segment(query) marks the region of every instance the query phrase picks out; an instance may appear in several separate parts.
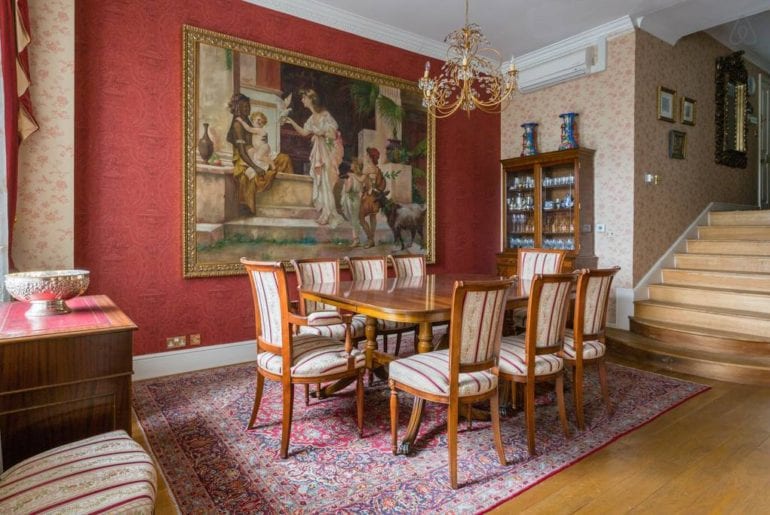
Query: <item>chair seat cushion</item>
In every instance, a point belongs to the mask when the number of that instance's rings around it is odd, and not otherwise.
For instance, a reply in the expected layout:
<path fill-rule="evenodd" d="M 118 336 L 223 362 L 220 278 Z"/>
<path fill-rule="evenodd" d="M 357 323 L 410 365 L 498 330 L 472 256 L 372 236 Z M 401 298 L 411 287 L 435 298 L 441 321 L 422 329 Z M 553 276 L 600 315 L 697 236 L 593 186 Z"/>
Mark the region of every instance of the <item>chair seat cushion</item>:
<path fill-rule="evenodd" d="M 334 339 L 315 335 L 298 335 L 293 337 L 293 357 L 291 367 L 291 377 L 319 377 L 344 372 L 348 366 L 348 358 L 342 343 Z M 274 374 L 282 375 L 282 359 L 281 355 L 263 351 L 259 353 L 257 359 L 258 367 Z M 365 354 L 357 349 L 353 349 L 352 354 L 354 361 L 355 369 L 365 365 Z"/>
<path fill-rule="evenodd" d="M 378 330 L 383 331 L 394 331 L 411 329 L 416 327 L 415 323 L 409 322 L 398 322 L 386 320 L 377 319 L 377 326 Z"/>
<path fill-rule="evenodd" d="M 583 350 L 582 355 L 584 360 L 593 359 L 601 357 L 605 354 L 606 350 L 605 344 L 598 340 L 583 340 Z M 565 333 L 565 340 L 562 352 L 565 358 L 574 360 L 576 357 L 576 352 L 573 334 L 570 330 Z"/>
<path fill-rule="evenodd" d="M 75 513 L 107 512 L 112 513 L 153 513 L 156 494 L 156 471 L 151 458 L 124 430 L 118 430 L 81 440 L 55 448 L 22 461 L 0 475 L 0 513 L 31 513 L 36 512 Z"/>
<path fill-rule="evenodd" d="M 501 343 L 499 366 L 501 373 L 510 375 L 523 376 L 527 376 L 527 367 L 525 359 L 526 354 L 525 349 L 524 335 L 512 336 L 503 337 Z M 555 373 L 563 369 L 563 359 L 553 354 L 535 355 L 535 376 Z"/>
<path fill-rule="evenodd" d="M 308 315 L 307 320 L 308 325 L 313 326 L 322 326 L 336 324 L 343 324 L 343 320 L 339 312 L 335 311 L 318 311 Z"/>
<path fill-rule="evenodd" d="M 389 377 L 399 383 L 434 395 L 449 395 L 449 349 L 436 351 L 414 355 L 393 361 L 389 365 Z M 485 393 L 497 387 L 497 377 L 489 372 L 482 371 L 470 373 L 459 373 L 459 396 L 462 397 Z"/>
<path fill-rule="evenodd" d="M 334 323 L 326 325 L 299 326 L 299 334 L 315 335 L 328 337 L 337 340 L 344 340 L 345 324 L 340 321 L 339 323 Z M 354 339 L 362 339 L 365 335 L 365 325 L 366 315 L 353 315 L 351 322 L 351 337 Z"/>

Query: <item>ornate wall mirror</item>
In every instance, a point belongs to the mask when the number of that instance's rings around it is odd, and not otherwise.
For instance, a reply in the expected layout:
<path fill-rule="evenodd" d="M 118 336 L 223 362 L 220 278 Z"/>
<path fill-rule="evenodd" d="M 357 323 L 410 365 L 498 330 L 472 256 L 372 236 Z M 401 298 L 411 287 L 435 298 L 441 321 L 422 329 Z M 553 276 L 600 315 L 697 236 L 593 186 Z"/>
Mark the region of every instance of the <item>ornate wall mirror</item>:
<path fill-rule="evenodd" d="M 716 146 L 715 159 L 716 163 L 732 167 L 747 168 L 747 115 L 748 101 L 747 86 L 748 74 L 742 58 L 743 51 L 739 51 L 725 57 L 717 58 L 716 67 L 716 113 L 715 117 L 716 133 Z"/>

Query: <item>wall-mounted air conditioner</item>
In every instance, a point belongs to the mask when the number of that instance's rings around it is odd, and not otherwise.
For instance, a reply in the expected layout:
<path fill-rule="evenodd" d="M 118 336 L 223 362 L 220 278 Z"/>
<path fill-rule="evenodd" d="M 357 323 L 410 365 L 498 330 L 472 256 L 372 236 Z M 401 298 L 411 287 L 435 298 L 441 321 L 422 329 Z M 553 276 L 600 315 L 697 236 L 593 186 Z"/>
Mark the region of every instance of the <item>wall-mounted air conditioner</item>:
<path fill-rule="evenodd" d="M 519 69 L 518 86 L 522 92 L 528 92 L 589 74 L 593 63 L 594 46 L 585 48 L 538 63 L 530 67 Z"/>

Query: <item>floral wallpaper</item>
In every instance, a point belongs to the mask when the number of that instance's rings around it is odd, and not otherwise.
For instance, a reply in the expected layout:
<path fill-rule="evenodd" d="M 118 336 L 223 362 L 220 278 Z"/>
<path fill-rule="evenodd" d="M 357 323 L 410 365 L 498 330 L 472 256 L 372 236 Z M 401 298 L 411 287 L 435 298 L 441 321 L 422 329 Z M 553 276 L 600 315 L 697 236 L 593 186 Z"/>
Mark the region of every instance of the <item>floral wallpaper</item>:
<path fill-rule="evenodd" d="M 74 39 L 75 16 L 74 0 L 31 0 L 29 4 L 32 42 L 29 48 L 32 81 L 31 92 L 36 118 L 41 128 L 21 145 L 19 161 L 19 189 L 13 253 L 16 267 L 23 271 L 27 270 L 72 267 L 74 258 Z"/>
<path fill-rule="evenodd" d="M 518 93 L 501 116 L 501 158 L 518 156 L 521 151 L 522 124 L 526 122 L 539 122 L 537 146 L 540 152 L 557 150 L 560 140 L 560 114 L 573 111 L 578 113 L 579 145 L 596 150 L 594 165 L 595 181 L 595 223 L 605 223 L 607 232 L 595 234 L 595 254 L 599 257 L 599 267 L 619 265 L 622 271 L 615 278 L 614 287 L 628 288 L 632 286 L 633 242 L 634 126 L 634 84 L 635 34 L 630 32 L 608 41 L 608 63 L 605 71 L 527 94 Z M 608 322 L 614 321 L 614 310 L 608 314 Z"/>
<path fill-rule="evenodd" d="M 697 33 L 683 38 L 673 47 L 643 31 L 638 31 L 636 40 L 635 111 L 636 130 L 634 137 L 634 250 L 633 277 L 637 282 L 711 201 L 756 205 L 756 139 L 756 125 L 750 125 L 748 141 L 749 163 L 745 170 L 715 164 L 715 65 L 717 57 L 729 55 L 731 51 L 705 33 Z M 657 120 L 657 86 L 676 90 L 674 123 Z M 686 159 L 669 159 L 668 154 L 668 137 L 671 129 L 686 132 Z M 681 96 L 696 100 L 695 126 L 682 125 L 679 109 Z M 647 172 L 660 175 L 659 185 L 646 185 L 642 178 Z M 755 77 L 759 69 L 747 62 L 750 71 Z M 756 99 L 749 99 L 757 107 Z"/>

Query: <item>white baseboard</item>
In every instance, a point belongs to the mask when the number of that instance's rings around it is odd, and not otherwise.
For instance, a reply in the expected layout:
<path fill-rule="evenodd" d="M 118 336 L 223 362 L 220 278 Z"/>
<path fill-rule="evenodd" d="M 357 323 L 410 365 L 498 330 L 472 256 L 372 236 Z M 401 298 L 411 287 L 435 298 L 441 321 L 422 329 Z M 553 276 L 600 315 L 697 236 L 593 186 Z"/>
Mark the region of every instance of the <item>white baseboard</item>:
<path fill-rule="evenodd" d="M 204 369 L 252 361 L 256 359 L 256 346 L 254 340 L 201 347 L 137 356 L 133 357 L 133 380 L 136 381 Z"/>

